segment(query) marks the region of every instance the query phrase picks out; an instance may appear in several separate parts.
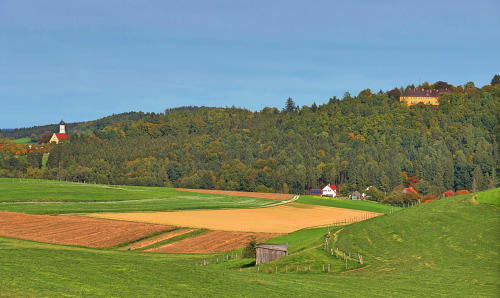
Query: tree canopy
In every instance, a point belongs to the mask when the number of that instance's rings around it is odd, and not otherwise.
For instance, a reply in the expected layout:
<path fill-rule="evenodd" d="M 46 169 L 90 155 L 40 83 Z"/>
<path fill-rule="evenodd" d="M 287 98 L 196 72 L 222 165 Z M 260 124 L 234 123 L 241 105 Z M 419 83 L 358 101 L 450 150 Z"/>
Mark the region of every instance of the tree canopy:
<path fill-rule="evenodd" d="M 454 88 L 453 93 L 441 95 L 439 108 L 435 109 L 421 104 L 408 108 L 397 99 L 398 89 L 375 94 L 367 88 L 356 97 L 346 94 L 342 100 L 333 97 L 327 104 L 299 107 L 289 98 L 283 111 L 273 108 L 266 108 L 256 112 L 235 108 L 193 107 L 167 110 L 163 113 L 141 114 L 135 118 L 114 119 L 102 125 L 93 121 L 86 129 L 74 130 L 68 128 L 70 140 L 58 145 L 45 145 L 44 150 L 11 143 L 7 138 L 0 142 L 0 176 L 45 178 L 98 183 L 212 188 L 234 190 L 303 193 L 329 183 L 341 186 L 343 194 L 373 186 L 380 192 L 389 192 L 399 185 L 407 186 L 411 184 L 421 193 L 442 194 L 445 190 L 482 189 L 497 185 L 499 155 L 497 138 L 500 85 L 470 88 Z M 46 152 L 50 153 L 46 167 L 42 167 L 41 156 Z M 448 86 L 443 81 L 429 86 Z"/>

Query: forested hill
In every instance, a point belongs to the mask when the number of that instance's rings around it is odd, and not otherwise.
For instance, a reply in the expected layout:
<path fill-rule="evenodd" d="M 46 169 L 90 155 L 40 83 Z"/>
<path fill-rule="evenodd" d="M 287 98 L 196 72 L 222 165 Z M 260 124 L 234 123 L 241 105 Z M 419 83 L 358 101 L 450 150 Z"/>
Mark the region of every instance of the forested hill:
<path fill-rule="evenodd" d="M 34 169 L 27 158 L 24 164 L 18 156 L 16 162 L 4 152 L 0 161 L 0 176 L 25 176 L 102 183 L 144 185 L 168 185 L 193 188 L 210 188 L 305 193 L 309 188 L 322 186 L 328 183 L 341 185 L 343 194 L 372 185 L 387 193 L 399 185 L 412 184 L 422 194 L 439 194 L 448 189 L 484 189 L 496 185 L 499 172 L 498 131 L 498 118 L 500 89 L 498 85 L 479 88 L 458 86 L 451 94 L 442 95 L 437 109 L 421 105 L 408 108 L 398 100 L 399 90 L 376 94 L 364 89 L 356 98 L 347 95 L 341 100 L 332 97 L 327 105 L 296 107 L 290 99 L 285 109 L 267 108 L 257 112 L 234 108 L 201 108 L 172 111 L 160 114 L 149 114 L 136 121 L 118 121 L 105 127 L 94 129 L 92 133 L 71 134 L 70 142 L 49 146 L 50 156 L 45 170 Z"/>
<path fill-rule="evenodd" d="M 68 131 L 86 133 L 101 129 L 109 125 L 112 125 L 124 121 L 137 121 L 149 115 L 151 113 L 137 112 L 128 112 L 124 113 L 116 114 L 91 121 L 82 122 L 66 123 L 66 128 Z M 0 130 L 0 137 L 14 139 L 27 137 L 31 137 L 34 141 L 38 141 L 43 134 L 51 134 L 59 131 L 59 120 L 57 123 L 39 126 L 12 129 L 4 130 Z"/>

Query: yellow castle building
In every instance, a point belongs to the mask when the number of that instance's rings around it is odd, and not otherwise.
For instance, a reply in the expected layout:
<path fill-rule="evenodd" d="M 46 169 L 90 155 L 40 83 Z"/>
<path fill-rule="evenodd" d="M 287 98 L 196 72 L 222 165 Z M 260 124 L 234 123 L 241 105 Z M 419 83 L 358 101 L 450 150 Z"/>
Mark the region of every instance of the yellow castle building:
<path fill-rule="evenodd" d="M 407 89 L 400 97 L 400 102 L 404 102 L 408 106 L 412 106 L 417 104 L 422 103 L 426 105 L 439 106 L 439 95 L 444 92 L 450 92 L 447 90 L 435 90 L 413 89 Z"/>

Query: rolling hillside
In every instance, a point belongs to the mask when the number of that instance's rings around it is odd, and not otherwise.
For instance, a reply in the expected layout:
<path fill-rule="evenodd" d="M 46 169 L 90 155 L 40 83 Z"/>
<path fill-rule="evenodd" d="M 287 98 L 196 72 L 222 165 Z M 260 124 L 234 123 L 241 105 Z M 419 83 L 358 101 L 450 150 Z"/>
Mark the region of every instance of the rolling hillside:
<path fill-rule="evenodd" d="M 254 268 L 238 268 L 251 260 L 237 260 L 228 263 L 199 267 L 199 262 L 206 256 L 150 254 L 145 253 L 87 249 L 38 243 L 12 239 L 0 238 L 0 258 L 4 272 L 0 284 L 0 291 L 4 296 L 85 295 L 102 295 L 127 296 L 131 294 L 147 296 L 217 296 L 222 294 L 232 296 L 334 296 L 410 296 L 495 297 L 500 289 L 500 278 L 498 274 L 500 243 L 500 210 L 493 204 L 484 204 L 480 201 L 499 201 L 497 189 L 478 194 L 451 198 L 402 210 L 393 214 L 372 219 L 345 227 L 338 234 L 338 240 L 331 244 L 343 250 L 362 253 L 368 266 L 361 270 L 343 273 L 280 273 L 276 274 L 256 272 Z M 275 262 L 276 266 L 285 262 L 323 262 L 329 260 L 334 264 L 336 259 L 326 255 L 321 250 L 310 252 L 320 245 L 326 228 L 297 231 L 275 241 L 287 241 L 290 246 L 290 256 Z M 341 271 L 337 263 L 334 268 Z M 210 287 L 203 286 L 210 283 Z"/>

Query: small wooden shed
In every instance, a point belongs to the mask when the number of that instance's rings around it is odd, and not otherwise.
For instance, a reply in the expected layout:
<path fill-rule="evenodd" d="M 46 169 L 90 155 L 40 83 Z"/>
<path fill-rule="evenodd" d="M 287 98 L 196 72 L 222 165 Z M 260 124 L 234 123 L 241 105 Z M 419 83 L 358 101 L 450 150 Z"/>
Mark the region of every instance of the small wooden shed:
<path fill-rule="evenodd" d="M 288 255 L 288 244 L 258 244 L 256 247 L 256 264 L 258 265 L 264 263 L 270 262 L 272 261 Z"/>

